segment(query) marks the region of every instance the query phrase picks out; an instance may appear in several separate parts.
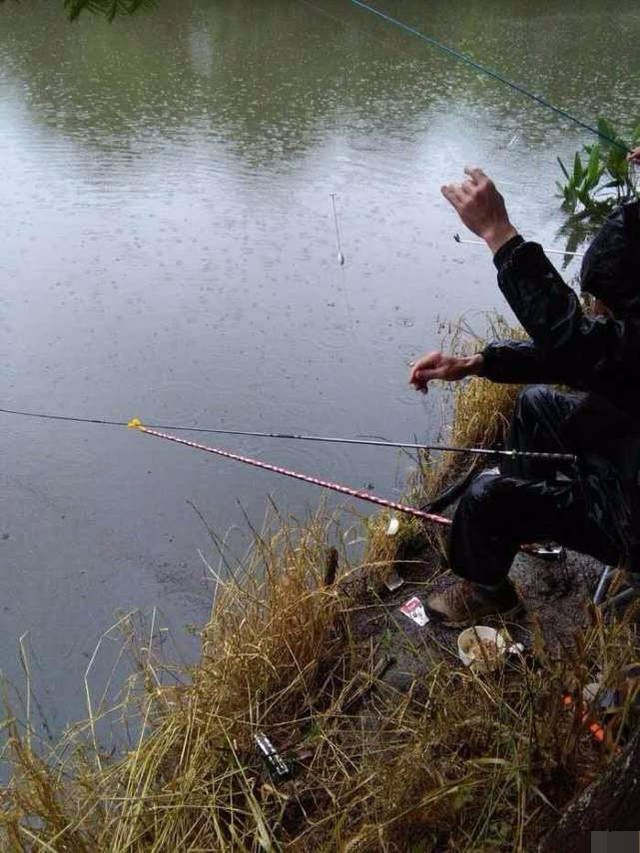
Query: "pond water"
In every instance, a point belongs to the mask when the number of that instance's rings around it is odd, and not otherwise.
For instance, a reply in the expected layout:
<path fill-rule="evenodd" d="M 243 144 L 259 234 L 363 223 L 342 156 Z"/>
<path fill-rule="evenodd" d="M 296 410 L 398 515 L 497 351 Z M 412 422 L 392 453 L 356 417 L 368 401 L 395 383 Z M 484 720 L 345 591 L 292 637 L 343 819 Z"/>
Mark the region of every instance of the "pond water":
<path fill-rule="evenodd" d="M 558 154 L 568 158 L 590 137 L 585 132 L 343 0 L 159 0 L 157 11 L 110 25 L 88 15 L 72 26 L 52 0 L 0 4 L 0 200 L 2 208 L 0 327 L 0 404 L 4 407 L 93 417 L 259 430 L 435 439 L 442 423 L 441 396 L 419 397 L 407 387 L 408 360 L 439 345 L 444 325 L 466 312 L 481 329 L 480 311 L 504 308 L 487 252 L 452 242 L 459 223 L 439 192 L 442 181 L 458 178 L 465 163 L 479 163 L 495 177 L 523 234 L 554 247 L 562 218 L 555 192 Z M 100 636 L 123 611 L 138 607 L 172 627 L 179 653 L 190 659 L 197 643 L 183 628 L 207 618 L 212 584 L 197 550 L 211 557 L 209 537 L 192 504 L 221 535 L 240 551 L 245 537 L 244 512 L 259 522 L 270 494 L 282 510 L 304 515 L 316 505 L 320 494 L 311 487 L 115 428 L 0 417 L 1 568 L 0 669 L 22 685 L 18 638 L 28 651 L 37 706 L 55 732 L 84 712 L 83 672 Z M 640 9 L 636 2 L 464 2 L 386 1 L 383 8 L 592 122 L 603 113 L 627 131 L 638 115 Z M 228 437 L 218 445 L 394 497 L 401 492 L 410 460 L 394 451 Z M 110 638 L 91 675 L 98 690 L 118 643 Z M 334 193 L 345 265 L 339 266 L 330 194 Z"/>

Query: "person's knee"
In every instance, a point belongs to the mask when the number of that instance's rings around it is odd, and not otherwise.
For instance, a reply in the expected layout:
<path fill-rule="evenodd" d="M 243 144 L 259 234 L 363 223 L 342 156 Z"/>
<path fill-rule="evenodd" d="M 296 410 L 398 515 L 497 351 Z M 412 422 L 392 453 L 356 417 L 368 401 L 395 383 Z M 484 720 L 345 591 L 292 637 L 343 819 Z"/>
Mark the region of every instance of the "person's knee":
<path fill-rule="evenodd" d="M 519 393 L 515 404 L 514 415 L 522 421 L 529 421 L 533 418 L 539 417 L 540 412 L 548 407 L 554 396 L 555 392 L 547 386 L 543 385 L 533 385 L 525 388 Z"/>
<path fill-rule="evenodd" d="M 469 508 L 492 508 L 497 503 L 503 500 L 511 494 L 510 479 L 499 474 L 482 473 L 473 480 L 459 502 Z"/>

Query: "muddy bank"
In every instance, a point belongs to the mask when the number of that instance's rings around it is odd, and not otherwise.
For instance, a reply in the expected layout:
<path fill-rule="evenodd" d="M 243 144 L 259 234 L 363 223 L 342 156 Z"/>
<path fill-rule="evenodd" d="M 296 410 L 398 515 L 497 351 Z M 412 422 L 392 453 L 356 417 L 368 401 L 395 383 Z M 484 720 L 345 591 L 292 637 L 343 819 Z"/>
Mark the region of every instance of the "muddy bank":
<path fill-rule="evenodd" d="M 427 674 L 438 661 L 447 661 L 453 666 L 460 667 L 457 649 L 457 638 L 461 629 L 447 627 L 432 618 L 423 628 L 401 613 L 400 607 L 415 595 L 424 603 L 428 595 L 455 582 L 455 576 L 442 568 L 440 557 L 431 551 L 424 554 L 420 561 L 397 564 L 399 574 L 405 578 L 404 584 L 393 592 L 381 584 L 369 592 L 369 600 L 354 609 L 353 616 L 354 629 L 360 639 L 372 641 L 379 652 L 388 662 L 381 680 L 400 691 L 410 691 L 413 683 Z M 546 653 L 561 659 L 574 648 L 576 635 L 587 628 L 591 621 L 590 612 L 595 586 L 604 566 L 592 557 L 568 551 L 562 561 L 549 561 L 526 554 L 518 554 L 510 576 L 524 602 L 524 611 L 516 619 L 505 622 L 499 617 L 484 617 L 481 623 L 498 628 L 506 627 L 514 641 L 522 643 L 526 652 L 532 652 L 535 641 L 542 642 Z"/>

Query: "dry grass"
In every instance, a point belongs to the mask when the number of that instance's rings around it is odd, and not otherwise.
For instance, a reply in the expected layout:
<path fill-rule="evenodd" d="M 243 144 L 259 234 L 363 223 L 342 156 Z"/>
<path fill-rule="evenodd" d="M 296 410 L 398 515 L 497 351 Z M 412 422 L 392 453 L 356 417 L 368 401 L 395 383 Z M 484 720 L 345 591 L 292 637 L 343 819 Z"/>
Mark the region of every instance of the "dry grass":
<path fill-rule="evenodd" d="M 384 513 L 344 532 L 335 518 L 320 513 L 306 525 L 278 518 L 272 532 L 258 532 L 249 558 L 226 567 L 224 582 L 211 567 L 217 588 L 211 619 L 202 634 L 202 658 L 184 685 L 166 687 L 150 634 L 140 655 L 138 680 L 127 685 L 119 711 L 137 734 L 128 752 L 110 758 L 99 746 L 100 707 L 87 723 L 76 727 L 50 752 L 12 718 L 6 724 L 14 775 L 0 794 L 2 849 L 8 851 L 172 853 L 179 851 L 373 851 L 441 850 L 462 851 L 534 850 L 541 834 L 553 824 L 564 804 L 593 778 L 615 752 L 638 691 L 637 683 L 628 691 L 603 748 L 596 745 L 583 724 L 580 695 L 587 681 L 618 685 L 623 667 L 636 659 L 637 629 L 633 613 L 606 626 L 594 612 L 590 630 L 577 636 L 562 661 L 548 658 L 539 641 L 535 659 L 518 658 L 495 674 L 474 675 L 445 650 L 406 695 L 379 679 L 385 644 L 362 639 L 354 628 L 356 613 L 372 604 L 368 586 L 395 562 L 419 559 L 426 545 L 425 531 L 417 521 L 404 519 L 395 538 L 385 536 L 389 516 Z M 457 392 L 452 441 L 491 444 L 500 431 L 514 391 L 475 381 Z M 265 731 L 277 748 L 296 763 L 294 780 L 276 784 L 269 776 L 252 740 L 258 731 Z M 341 563 L 337 583 L 325 587 L 327 548 L 337 544 Z M 367 541 L 363 561 L 350 565 L 348 542 L 361 537 Z M 444 482 L 452 471 L 431 467 L 432 482 Z M 567 691 L 578 699 L 568 710 L 560 700 Z"/>
<path fill-rule="evenodd" d="M 392 570 L 408 566 L 412 563 L 423 566 L 425 549 L 430 545 L 429 533 L 422 521 L 412 516 L 403 516 L 386 510 L 366 519 L 366 545 L 364 561 L 362 567 L 365 571 L 367 580 L 374 583 L 384 581 Z M 391 518 L 396 518 L 399 524 L 397 533 L 391 537 L 387 533 Z"/>
<path fill-rule="evenodd" d="M 403 851 L 419 840 L 422 849 L 470 850 L 530 849 L 570 796 L 592 778 L 611 752 L 596 747 L 581 723 L 579 709 L 564 710 L 559 697 L 569 689 L 579 696 L 582 686 L 601 672 L 605 683 L 617 683 L 621 667 L 633 660 L 637 639 L 632 618 L 607 626 L 596 620 L 586 636 L 578 637 L 563 662 L 548 660 L 540 648 L 536 667 L 520 659 L 494 675 L 476 676 L 445 656 L 404 696 L 377 679 L 374 649 L 352 633 L 352 613 L 360 604 L 339 584 L 329 589 L 322 586 L 327 526 L 319 517 L 308 528 L 260 539 L 243 575 L 220 585 L 212 618 L 203 635 L 203 655 L 190 686 L 163 688 L 157 668 L 145 650 L 137 744 L 123 757 L 111 760 L 93 748 L 90 725 L 73 731 L 55 753 L 42 760 L 14 722 L 11 726 L 14 778 L 2 794 L 0 818 L 6 851 L 137 851 L 289 850 Z M 270 779 L 253 744 L 253 735 L 263 729 L 282 753 L 296 758 L 295 780 L 277 785 Z M 352 578 L 362 570 L 356 567 L 342 572 Z M 371 688 L 357 705 L 350 700 Z"/>

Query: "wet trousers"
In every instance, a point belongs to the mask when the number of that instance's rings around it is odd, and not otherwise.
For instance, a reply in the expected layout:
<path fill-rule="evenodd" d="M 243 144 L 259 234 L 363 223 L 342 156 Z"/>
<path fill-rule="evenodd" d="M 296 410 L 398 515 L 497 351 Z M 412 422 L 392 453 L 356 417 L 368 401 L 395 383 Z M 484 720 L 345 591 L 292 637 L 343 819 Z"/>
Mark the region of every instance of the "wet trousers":
<path fill-rule="evenodd" d="M 569 466 L 558 469 L 558 462 L 513 459 L 502 465 L 499 473 L 483 473 L 476 477 L 462 496 L 455 512 L 449 538 L 449 564 L 456 575 L 481 584 L 498 585 L 505 580 L 521 543 L 554 541 L 571 549 L 591 555 L 605 563 L 615 564 L 625 552 L 625 544 L 617 533 L 616 508 L 598 476 L 578 473 Z M 519 396 L 512 417 L 509 445 L 512 449 L 567 453 L 575 452 L 567 444 L 565 423 L 580 401 L 580 395 L 559 393 L 545 386 L 534 386 L 526 389 Z"/>

